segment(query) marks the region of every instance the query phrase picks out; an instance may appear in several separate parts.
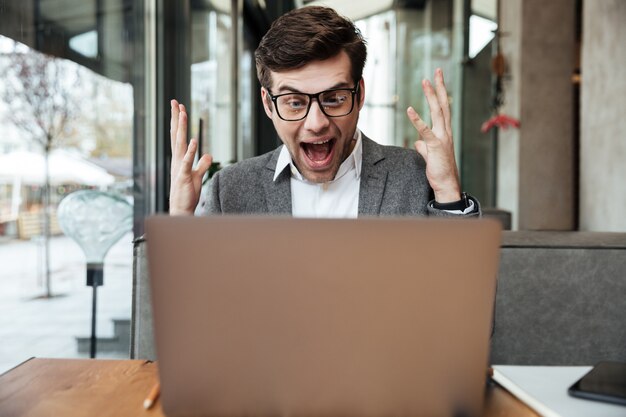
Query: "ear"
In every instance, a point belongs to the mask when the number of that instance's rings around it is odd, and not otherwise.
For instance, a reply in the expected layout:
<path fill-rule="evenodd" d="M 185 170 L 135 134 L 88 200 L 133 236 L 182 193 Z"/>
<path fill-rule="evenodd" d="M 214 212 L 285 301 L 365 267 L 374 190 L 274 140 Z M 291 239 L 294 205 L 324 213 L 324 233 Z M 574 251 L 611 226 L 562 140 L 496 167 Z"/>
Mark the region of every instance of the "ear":
<path fill-rule="evenodd" d="M 268 118 L 272 119 L 272 111 L 273 103 L 271 103 L 271 99 L 270 99 L 268 91 L 263 87 L 261 89 L 261 94 L 263 106 L 266 114 Z"/>
<path fill-rule="evenodd" d="M 365 96 L 365 91 L 364 80 L 362 77 L 361 80 L 359 82 L 359 111 L 361 110 L 364 104 Z"/>

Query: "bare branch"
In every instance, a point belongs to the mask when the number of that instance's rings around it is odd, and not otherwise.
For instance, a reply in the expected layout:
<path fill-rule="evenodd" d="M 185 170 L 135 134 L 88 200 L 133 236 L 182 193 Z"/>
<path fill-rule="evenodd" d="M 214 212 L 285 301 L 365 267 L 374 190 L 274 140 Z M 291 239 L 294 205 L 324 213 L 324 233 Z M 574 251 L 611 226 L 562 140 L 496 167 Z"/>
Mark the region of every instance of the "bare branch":
<path fill-rule="evenodd" d="M 8 107 L 7 116 L 8 120 L 25 133 L 32 140 L 40 144 L 44 149 L 49 150 L 54 144 L 61 137 L 78 113 L 78 101 L 76 97 L 76 92 L 80 85 L 80 73 L 75 64 L 31 50 L 27 52 L 19 52 L 15 50 L 11 53 L 6 55 L 10 64 L 2 70 L 6 75 L 1 97 Z"/>

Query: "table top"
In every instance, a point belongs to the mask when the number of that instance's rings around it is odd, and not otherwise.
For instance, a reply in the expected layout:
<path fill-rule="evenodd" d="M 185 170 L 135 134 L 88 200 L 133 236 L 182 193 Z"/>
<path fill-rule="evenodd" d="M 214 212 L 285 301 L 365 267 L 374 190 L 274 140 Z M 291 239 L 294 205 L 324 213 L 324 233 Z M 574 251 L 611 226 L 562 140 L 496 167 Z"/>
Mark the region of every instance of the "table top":
<path fill-rule="evenodd" d="M 139 360 L 67 359 L 49 359 L 33 358 L 0 376 L 0 417 L 33 417 L 48 416 L 83 417 L 106 416 L 116 417 L 135 416 L 160 417 L 164 416 L 159 400 L 150 410 L 143 409 L 143 401 L 157 381 L 157 367 L 155 362 Z M 486 390 L 485 417 L 539 417 L 536 413 L 500 387 L 493 385 Z"/>

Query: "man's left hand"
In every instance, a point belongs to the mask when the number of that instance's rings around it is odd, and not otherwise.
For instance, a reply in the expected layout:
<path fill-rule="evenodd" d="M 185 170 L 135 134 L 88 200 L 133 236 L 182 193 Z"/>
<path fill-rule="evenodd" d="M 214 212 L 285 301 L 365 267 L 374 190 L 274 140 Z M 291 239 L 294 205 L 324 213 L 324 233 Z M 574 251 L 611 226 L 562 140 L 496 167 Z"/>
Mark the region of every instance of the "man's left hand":
<path fill-rule="evenodd" d="M 426 124 L 412 107 L 407 108 L 407 114 L 412 123 L 419 133 L 420 138 L 415 143 L 416 151 L 426 160 L 426 176 L 435 195 L 435 200 L 439 203 L 445 203 L 457 201 L 461 199 L 460 187 L 454 151 L 454 145 L 452 135 L 450 108 L 442 70 L 438 68 L 435 73 L 435 89 L 427 79 L 422 81 L 422 87 L 429 106 L 432 122 L 432 129 Z"/>

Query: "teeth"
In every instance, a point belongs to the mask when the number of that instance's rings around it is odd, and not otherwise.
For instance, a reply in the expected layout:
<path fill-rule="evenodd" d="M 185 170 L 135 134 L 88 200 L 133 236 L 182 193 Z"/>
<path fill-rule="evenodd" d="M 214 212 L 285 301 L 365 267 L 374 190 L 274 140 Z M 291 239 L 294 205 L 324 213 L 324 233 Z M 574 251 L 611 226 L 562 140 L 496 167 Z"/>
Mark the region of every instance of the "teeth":
<path fill-rule="evenodd" d="M 324 144 L 330 141 L 330 138 L 329 140 L 316 142 L 312 142 L 312 144 L 321 145 L 319 144 Z"/>

